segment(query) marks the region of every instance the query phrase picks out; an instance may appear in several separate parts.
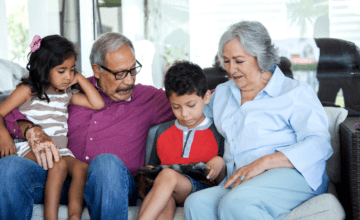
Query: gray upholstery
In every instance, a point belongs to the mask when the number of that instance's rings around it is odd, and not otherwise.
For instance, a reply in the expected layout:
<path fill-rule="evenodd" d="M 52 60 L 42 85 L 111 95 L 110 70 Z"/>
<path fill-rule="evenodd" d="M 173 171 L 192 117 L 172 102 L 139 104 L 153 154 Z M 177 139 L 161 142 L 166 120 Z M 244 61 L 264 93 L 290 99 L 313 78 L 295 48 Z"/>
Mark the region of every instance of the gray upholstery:
<path fill-rule="evenodd" d="M 292 210 L 284 219 L 285 220 L 305 219 L 308 220 L 339 220 L 345 218 L 345 213 L 343 208 L 340 203 L 335 196 L 329 193 L 327 193 L 312 198 L 301 205 Z"/>
<path fill-rule="evenodd" d="M 17 84 L 19 83 L 21 78 L 29 73 L 28 72 L 24 67 L 22 67 L 18 64 L 8 60 L 0 59 L 0 93 L 9 92 L 10 92 L 15 89 Z"/>

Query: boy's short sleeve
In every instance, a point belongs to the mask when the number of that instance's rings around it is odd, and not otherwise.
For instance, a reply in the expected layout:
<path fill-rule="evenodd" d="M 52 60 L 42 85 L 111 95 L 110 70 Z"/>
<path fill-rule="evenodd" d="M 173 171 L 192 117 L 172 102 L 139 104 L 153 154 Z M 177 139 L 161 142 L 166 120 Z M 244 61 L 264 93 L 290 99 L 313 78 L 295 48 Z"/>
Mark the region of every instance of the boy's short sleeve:
<path fill-rule="evenodd" d="M 216 128 L 213 122 L 212 124 L 209 128 L 213 133 L 215 138 L 218 145 L 218 156 L 219 156 L 223 157 L 224 151 L 224 139 L 221 134 L 220 135 Z"/>

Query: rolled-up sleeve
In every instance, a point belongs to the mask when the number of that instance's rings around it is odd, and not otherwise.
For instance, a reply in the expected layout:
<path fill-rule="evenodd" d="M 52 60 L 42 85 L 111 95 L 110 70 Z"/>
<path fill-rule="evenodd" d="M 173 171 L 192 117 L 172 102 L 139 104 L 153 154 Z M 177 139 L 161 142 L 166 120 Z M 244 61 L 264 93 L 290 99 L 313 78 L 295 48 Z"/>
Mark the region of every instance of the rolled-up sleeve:
<path fill-rule="evenodd" d="M 29 121 L 19 110 L 15 108 L 8 114 L 4 117 L 4 122 L 6 127 L 10 134 L 13 138 L 25 139 L 22 135 L 17 123 L 18 120 L 24 120 Z"/>
<path fill-rule="evenodd" d="M 294 108 L 290 117 L 289 122 L 295 132 L 297 143 L 286 147 L 277 148 L 276 150 L 282 152 L 290 161 L 294 166 L 304 177 L 313 190 L 315 190 L 321 185 L 323 173 L 325 172 L 326 166 L 326 160 L 332 155 L 333 151 L 331 145 L 331 138 L 328 129 L 328 123 L 325 111 L 315 93 L 311 87 L 307 85 L 304 85 L 302 90 L 300 90 L 297 97 L 295 97 L 295 103 Z"/>

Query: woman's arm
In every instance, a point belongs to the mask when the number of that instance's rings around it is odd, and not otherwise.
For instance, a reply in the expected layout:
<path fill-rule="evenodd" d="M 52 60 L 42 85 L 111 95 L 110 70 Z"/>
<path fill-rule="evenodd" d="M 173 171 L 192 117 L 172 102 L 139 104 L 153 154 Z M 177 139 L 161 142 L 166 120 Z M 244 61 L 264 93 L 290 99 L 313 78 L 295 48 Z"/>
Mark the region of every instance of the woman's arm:
<path fill-rule="evenodd" d="M 233 184 L 234 184 L 233 188 L 250 179 L 268 170 L 276 168 L 295 168 L 293 165 L 283 153 L 279 152 L 276 153 L 272 154 L 271 154 L 260 158 L 252 163 L 249 164 L 241 168 L 240 168 L 230 176 L 228 180 L 225 182 L 224 187 L 225 189 L 229 187 Z"/>
<path fill-rule="evenodd" d="M 102 98 L 101 96 L 94 86 L 82 75 L 78 73 L 79 74 L 75 74 L 74 79 L 71 85 L 78 83 L 82 89 L 85 93 L 86 94 L 80 93 L 74 94 L 71 99 L 70 104 L 75 105 L 86 107 L 91 109 L 98 110 L 102 109 L 105 105 L 105 103 Z"/>

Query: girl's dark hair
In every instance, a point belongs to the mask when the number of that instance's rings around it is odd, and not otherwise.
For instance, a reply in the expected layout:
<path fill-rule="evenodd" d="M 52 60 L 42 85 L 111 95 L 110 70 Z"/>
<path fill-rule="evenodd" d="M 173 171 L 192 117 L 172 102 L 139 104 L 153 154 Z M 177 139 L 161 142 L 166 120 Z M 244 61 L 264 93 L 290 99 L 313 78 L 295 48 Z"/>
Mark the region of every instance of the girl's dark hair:
<path fill-rule="evenodd" d="M 57 66 L 62 64 L 64 61 L 73 56 L 74 56 L 76 60 L 77 53 L 76 55 L 75 49 L 73 43 L 65 38 L 58 35 L 50 35 L 42 39 L 40 48 L 34 52 L 29 52 L 28 57 L 30 56 L 29 61 L 26 67 L 29 72 L 28 77 L 23 77 L 20 84 L 26 85 L 30 87 L 33 96 L 37 96 L 41 100 L 45 100 L 50 101 L 45 91 L 50 82 L 49 81 L 49 73 L 51 69 Z"/>
<path fill-rule="evenodd" d="M 165 88 L 166 96 L 169 98 L 174 91 L 178 96 L 195 93 L 203 99 L 208 89 L 206 77 L 201 67 L 193 63 L 186 61 L 181 62 L 177 62 L 174 66 L 170 67 L 165 76 Z"/>

